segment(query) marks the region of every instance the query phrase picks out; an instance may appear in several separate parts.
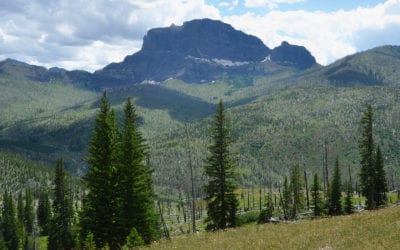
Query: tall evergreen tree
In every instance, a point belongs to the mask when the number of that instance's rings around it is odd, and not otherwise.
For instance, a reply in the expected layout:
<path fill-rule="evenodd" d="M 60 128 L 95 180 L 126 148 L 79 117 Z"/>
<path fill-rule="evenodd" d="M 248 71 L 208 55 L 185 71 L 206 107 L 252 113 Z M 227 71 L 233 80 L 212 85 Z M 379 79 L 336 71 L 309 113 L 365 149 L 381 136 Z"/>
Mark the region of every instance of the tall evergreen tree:
<path fill-rule="evenodd" d="M 73 211 L 71 195 L 68 186 L 65 175 L 63 160 L 59 159 L 55 170 L 54 189 L 54 194 L 52 207 L 53 209 L 53 216 L 50 222 L 49 227 L 48 249 L 55 249 L 59 250 L 64 249 L 71 249 L 74 247 L 72 235 L 72 223 Z"/>
<path fill-rule="evenodd" d="M 230 135 L 230 128 L 229 121 L 225 113 L 225 109 L 221 100 L 218 105 L 217 111 L 214 117 L 214 125 L 211 136 L 213 141 L 209 148 L 210 156 L 205 159 L 205 172 L 209 179 L 205 187 L 206 197 L 205 199 L 207 203 L 208 209 L 207 214 L 208 216 L 206 220 L 207 224 L 207 229 L 214 230 L 223 229 L 231 226 L 235 226 L 236 222 L 236 213 L 238 205 L 238 201 L 234 192 L 237 186 L 237 174 L 234 160 L 230 151 L 229 147 L 232 142 Z"/>
<path fill-rule="evenodd" d="M 292 204 L 290 216 L 291 219 L 295 219 L 299 211 L 303 208 L 304 204 L 304 195 L 302 190 L 303 184 L 302 186 L 302 181 L 299 164 L 297 163 L 293 167 L 292 166 L 290 179 L 291 179 L 290 183 L 290 187 L 292 195 Z"/>
<path fill-rule="evenodd" d="M 311 190 L 312 203 L 313 207 L 313 212 L 314 216 L 320 216 L 322 213 L 322 199 L 320 191 L 321 191 L 321 187 L 319 182 L 318 175 L 316 174 L 314 175 L 313 184 Z"/>
<path fill-rule="evenodd" d="M 83 206 L 80 218 L 81 233 L 80 231 L 81 242 L 84 241 L 89 233 L 93 233 L 97 248 L 101 248 L 108 244 L 113 249 L 118 248 L 118 238 L 119 240 L 116 218 L 118 211 L 118 198 L 115 193 L 117 186 L 116 176 L 118 131 L 117 130 L 114 111 L 111 108 L 106 94 L 104 91 L 100 106 L 100 110 L 97 116 L 94 129 L 89 148 L 89 156 L 87 159 L 89 166 L 86 176 L 84 177 L 87 193 L 83 202 Z"/>
<path fill-rule="evenodd" d="M 333 173 L 333 178 L 330 187 L 330 192 L 328 200 L 328 214 L 331 215 L 338 215 L 342 214 L 341 195 L 341 186 L 342 188 L 341 179 L 341 175 L 339 165 L 339 160 L 337 156 L 335 163 Z"/>
<path fill-rule="evenodd" d="M 366 209 L 374 209 L 376 205 L 375 196 L 375 171 L 374 164 L 375 166 L 374 151 L 373 128 L 373 111 L 371 105 L 368 105 L 366 110 L 363 115 L 360 122 L 361 124 L 361 138 L 359 142 L 360 164 L 360 186 L 362 195 L 366 197 Z"/>
<path fill-rule="evenodd" d="M 24 217 L 25 219 L 24 210 L 23 196 L 22 191 L 18 193 L 17 204 L 17 219 L 20 226 L 23 227 L 24 225 Z"/>
<path fill-rule="evenodd" d="M 285 176 L 284 181 L 282 193 L 281 201 L 285 219 L 289 219 L 290 209 L 291 211 L 292 200 L 292 196 L 291 192 L 290 187 L 287 176 Z"/>
<path fill-rule="evenodd" d="M 386 174 L 384 168 L 384 163 L 380 146 L 378 145 L 376 150 L 375 173 L 374 179 L 375 181 L 375 197 L 376 207 L 380 207 L 386 203 L 386 197 L 387 187 Z"/>
<path fill-rule="evenodd" d="M 19 246 L 19 242 L 17 224 L 15 216 L 15 209 L 13 203 L 12 195 L 11 195 L 6 190 L 3 196 L 3 205 L 2 214 L 1 229 L 0 229 L 2 233 L 4 242 L 8 250 L 17 250 Z"/>
<path fill-rule="evenodd" d="M 126 238 L 134 227 L 146 244 L 158 238 L 159 233 L 158 226 L 158 217 L 155 211 L 155 197 L 153 187 L 152 170 L 145 162 L 145 157 L 147 154 L 147 146 L 138 128 L 136 111 L 130 99 L 128 97 L 124 110 L 125 119 L 122 134 L 122 141 L 120 145 L 119 155 L 118 178 L 118 195 L 121 202 L 120 206 L 119 216 L 117 219 L 121 229 L 119 243 L 124 243 Z"/>
<path fill-rule="evenodd" d="M 346 186 L 346 192 L 345 201 L 344 210 L 346 214 L 350 214 L 353 213 L 353 206 L 352 202 L 353 192 L 352 186 L 350 181 Z"/>
<path fill-rule="evenodd" d="M 25 192 L 25 197 L 24 216 L 24 223 L 25 229 L 27 234 L 31 234 L 33 231 L 33 222 L 34 218 L 33 203 L 33 197 L 29 189 L 26 189 Z"/>
<path fill-rule="evenodd" d="M 41 192 L 39 197 L 37 213 L 38 224 L 41 230 L 41 235 L 48 235 L 48 229 L 51 217 L 51 208 L 49 199 L 48 194 L 47 192 Z"/>

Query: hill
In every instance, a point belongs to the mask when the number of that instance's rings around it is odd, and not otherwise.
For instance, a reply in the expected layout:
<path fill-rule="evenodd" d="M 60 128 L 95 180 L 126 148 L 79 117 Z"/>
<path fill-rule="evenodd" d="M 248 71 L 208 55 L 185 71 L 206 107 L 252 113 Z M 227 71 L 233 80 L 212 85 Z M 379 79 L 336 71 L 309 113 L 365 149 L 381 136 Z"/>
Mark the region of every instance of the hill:
<path fill-rule="evenodd" d="M 231 229 L 220 232 L 201 233 L 196 235 L 189 235 L 179 236 L 170 241 L 158 242 L 142 249 L 251 249 L 397 249 L 400 242 L 398 235 L 400 211 L 400 207 L 393 207 L 369 212 L 363 212 L 349 216 L 343 216 L 290 223 L 254 225 L 250 225 L 235 229 Z"/>
<path fill-rule="evenodd" d="M 24 159 L 17 155 L 7 153 L 0 151 L 0 192 L 2 196 L 6 190 L 14 194 L 22 191 L 26 189 L 29 189 L 33 191 L 50 190 L 52 186 L 52 181 L 54 174 L 51 168 Z"/>
<path fill-rule="evenodd" d="M 210 118 L 215 110 L 215 104 L 221 99 L 226 103 L 232 123 L 232 134 L 235 140 L 233 151 L 238 157 L 242 185 L 249 186 L 271 183 L 277 185 L 293 164 L 298 162 L 308 174 L 321 173 L 322 159 L 322 144 L 327 143 L 329 166 L 338 155 L 346 179 L 349 166 L 354 177 L 358 172 L 358 132 L 359 120 L 366 104 L 371 103 L 375 111 L 375 139 L 383 148 L 387 170 L 391 173 L 390 185 L 398 184 L 400 147 L 397 139 L 400 126 L 397 121 L 400 114 L 398 81 L 400 64 L 400 46 L 385 46 L 351 55 L 325 67 L 318 65 L 306 49 L 283 42 L 278 48 L 269 49 L 256 38 L 235 30 L 229 25 L 214 20 L 194 20 L 183 25 L 150 30 L 141 51 L 128 57 L 124 62 L 113 64 L 95 73 L 67 71 L 55 68 L 48 69 L 10 60 L 0 62 L 0 148 L 12 152 L 16 152 L 30 159 L 51 163 L 62 155 L 68 169 L 78 174 L 86 172 L 84 158 L 101 92 L 99 88 L 107 87 L 112 105 L 120 118 L 123 103 L 128 96 L 132 96 L 141 120 L 141 129 L 150 146 L 151 162 L 155 169 L 155 180 L 158 186 L 170 186 L 169 192 L 186 189 L 188 181 L 186 169 L 186 152 L 188 139 L 182 131 L 186 123 L 190 124 L 190 145 L 193 151 L 198 187 L 202 182 L 202 160 L 207 151 Z M 200 77 L 187 78 L 176 75 L 161 74 L 166 80 L 154 85 L 156 78 L 140 83 L 121 81 L 140 68 L 130 64 L 131 60 L 141 64 L 174 67 L 179 64 L 187 72 L 194 72 Z M 202 55 L 204 60 L 196 61 L 200 65 L 207 65 L 204 71 L 190 64 L 175 61 L 164 63 L 158 60 L 169 50 L 175 57 L 193 58 Z M 214 42 L 215 47 L 196 45 L 196 39 L 204 39 L 202 32 L 221 33 L 221 39 Z M 246 50 L 246 56 L 232 52 L 224 54 L 224 39 L 232 39 L 231 44 L 238 36 L 242 42 L 229 45 L 235 50 Z M 236 60 L 254 60 L 245 65 L 230 64 Z M 173 44 L 184 37 L 187 41 L 182 48 Z M 146 56 L 139 60 L 138 54 L 147 52 Z M 171 39 L 169 43 L 162 43 L 166 38 Z M 160 69 L 147 72 L 164 72 Z M 266 60 L 259 60 L 270 53 Z M 203 32 L 193 30 L 206 28 Z"/>

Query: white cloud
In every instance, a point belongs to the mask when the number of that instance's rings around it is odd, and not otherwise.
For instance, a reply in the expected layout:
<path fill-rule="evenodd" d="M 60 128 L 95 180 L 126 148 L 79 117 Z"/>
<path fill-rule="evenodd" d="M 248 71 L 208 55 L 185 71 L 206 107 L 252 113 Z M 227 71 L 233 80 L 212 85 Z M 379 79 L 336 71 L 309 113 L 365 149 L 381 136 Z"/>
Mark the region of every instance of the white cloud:
<path fill-rule="evenodd" d="M 284 4 L 282 3 L 290 4 L 302 2 L 305 0 L 245 0 L 245 3 L 244 3 L 246 7 L 250 8 L 267 7 L 271 9 L 277 8 L 279 4 Z"/>
<path fill-rule="evenodd" d="M 199 0 L 116 0 L 112 1 L 106 0 L 54 0 L 50 1 L 34 0 L 28 2 L 21 0 L 1 0 L 0 5 L 0 59 L 9 57 L 28 62 L 37 62 L 41 65 L 55 65 L 72 69 L 79 68 L 93 71 L 100 68 L 113 61 L 121 61 L 125 56 L 133 53 L 140 49 L 141 41 L 147 30 L 154 27 L 167 26 L 173 23 L 180 24 L 187 20 L 206 17 L 220 19 L 220 15 L 218 9 Z"/>
<path fill-rule="evenodd" d="M 390 0 L 369 8 L 359 8 L 348 11 L 323 12 L 291 11 L 284 12 L 275 10 L 262 14 L 247 13 L 240 15 L 225 14 L 224 18 L 216 7 L 205 3 L 205 0 L 96 0 L 53 0 L 49 1 L 35 0 L 27 2 L 23 0 L 1 0 L 0 5 L 0 60 L 8 57 L 45 66 L 56 66 L 74 69 L 96 70 L 111 62 L 117 62 L 140 49 L 143 37 L 150 28 L 168 26 L 173 23 L 179 25 L 188 20 L 205 17 L 222 20 L 233 25 L 237 29 L 258 36 L 271 48 L 277 46 L 284 40 L 294 44 L 302 45 L 309 49 L 319 63 L 326 64 L 346 55 L 362 50 L 385 44 L 400 44 L 400 0 Z M 249 7 L 248 11 L 254 11 L 254 7 L 271 7 L 275 4 L 300 2 L 304 0 L 245 0 L 244 4 Z M 238 0 L 225 0 L 220 8 L 231 10 L 244 7 Z"/>
<path fill-rule="evenodd" d="M 230 23 L 236 28 L 257 36 L 263 40 L 265 44 L 271 48 L 277 46 L 284 40 L 294 44 L 302 45 L 309 49 L 316 58 L 319 63 L 326 64 L 346 55 L 351 54 L 357 51 L 371 48 L 375 46 L 386 44 L 400 44 L 400 35 L 398 35 L 400 28 L 400 0 L 390 0 L 385 3 L 371 8 L 359 8 L 349 11 L 324 12 L 320 11 L 313 12 L 301 11 L 290 11 L 286 12 L 276 11 L 269 12 L 264 15 L 257 15 L 250 13 L 238 16 L 228 16 L 224 17 L 224 21 Z"/>

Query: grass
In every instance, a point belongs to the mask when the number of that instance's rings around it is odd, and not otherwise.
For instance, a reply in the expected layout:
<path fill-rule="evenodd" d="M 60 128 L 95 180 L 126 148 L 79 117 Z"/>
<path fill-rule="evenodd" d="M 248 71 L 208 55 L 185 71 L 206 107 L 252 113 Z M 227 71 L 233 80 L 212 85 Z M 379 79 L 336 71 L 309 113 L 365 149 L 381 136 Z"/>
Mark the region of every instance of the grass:
<path fill-rule="evenodd" d="M 398 249 L 400 242 L 399 231 L 400 233 L 400 206 L 374 211 L 366 211 L 349 216 L 343 216 L 291 223 L 252 225 L 248 225 L 244 227 L 215 232 L 206 232 L 195 235 L 186 235 L 174 237 L 171 241 L 162 240 L 142 249 Z"/>

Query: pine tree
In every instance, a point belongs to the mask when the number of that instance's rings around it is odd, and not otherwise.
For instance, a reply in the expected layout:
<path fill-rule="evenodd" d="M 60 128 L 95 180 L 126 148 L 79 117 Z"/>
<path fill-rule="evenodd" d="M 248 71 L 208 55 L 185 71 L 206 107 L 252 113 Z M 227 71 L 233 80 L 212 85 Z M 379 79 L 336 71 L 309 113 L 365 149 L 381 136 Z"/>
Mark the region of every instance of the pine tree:
<path fill-rule="evenodd" d="M 376 207 L 379 207 L 385 204 L 386 204 L 386 197 L 387 187 L 386 174 L 384 168 L 384 163 L 380 146 L 378 145 L 376 150 L 375 173 L 374 180 L 375 178 L 375 197 Z"/>
<path fill-rule="evenodd" d="M 363 115 L 360 122 L 361 124 L 361 138 L 359 142 L 360 158 L 361 158 L 360 165 L 360 185 L 362 195 L 366 197 L 366 209 L 374 209 L 376 205 L 375 196 L 376 189 L 375 186 L 375 171 L 374 164 L 375 166 L 374 151 L 373 128 L 373 111 L 371 105 L 368 105 L 366 110 Z"/>
<path fill-rule="evenodd" d="M 120 246 L 124 243 L 126 238 L 134 228 L 147 245 L 148 244 L 159 237 L 158 223 L 158 217 L 155 211 L 155 206 L 153 186 L 152 171 L 150 167 L 145 162 L 145 157 L 147 154 L 147 146 L 138 128 L 136 110 L 128 97 L 124 110 L 125 119 L 122 134 L 122 141 L 120 145 L 120 152 L 118 172 L 118 176 L 119 180 L 118 185 L 118 195 L 121 202 L 119 216 L 117 219 L 121 229 L 119 242 Z"/>
<path fill-rule="evenodd" d="M 281 201 L 285 219 L 289 219 L 289 211 L 291 210 L 292 200 L 291 190 L 290 189 L 287 176 L 285 176 L 284 181 L 282 194 Z"/>
<path fill-rule="evenodd" d="M 347 183 L 346 188 L 345 205 L 344 209 L 346 214 L 349 214 L 353 213 L 353 205 L 352 203 L 353 191 L 351 183 Z"/>
<path fill-rule="evenodd" d="M 321 187 L 319 181 L 318 176 L 316 173 L 314 176 L 313 184 L 311 190 L 312 203 L 313 207 L 313 212 L 314 216 L 320 216 L 322 213 L 322 199 L 320 191 L 321 191 Z"/>
<path fill-rule="evenodd" d="M 33 197 L 29 189 L 28 188 L 25 192 L 25 197 L 24 216 L 24 223 L 25 229 L 27 234 L 31 234 L 33 231 L 33 222 L 34 218 L 33 203 Z"/>
<path fill-rule="evenodd" d="M 39 197 L 37 213 L 38 224 L 41 229 L 41 235 L 48 235 L 48 228 L 51 217 L 51 208 L 49 198 L 47 192 L 41 192 Z"/>
<path fill-rule="evenodd" d="M 341 175 L 339 165 L 339 160 L 337 156 L 335 163 L 333 173 L 333 177 L 332 181 L 330 185 L 330 192 L 328 202 L 328 214 L 331 215 L 338 215 L 342 214 L 341 195 Z"/>
<path fill-rule="evenodd" d="M 50 221 L 49 228 L 48 249 L 72 249 L 74 245 L 73 246 L 72 229 L 72 220 L 73 214 L 72 201 L 66 180 L 65 172 L 64 169 L 63 160 L 59 159 L 55 170 L 54 189 L 54 194 L 52 207 L 53 209 L 53 216 Z"/>
<path fill-rule="evenodd" d="M 17 224 L 15 216 L 15 209 L 13 203 L 12 195 L 5 191 L 4 195 L 3 196 L 3 201 L 2 218 L 0 230 L 1 230 L 3 237 L 4 243 L 9 250 L 17 250 L 19 245 L 19 242 Z"/>
<path fill-rule="evenodd" d="M 273 201 L 272 200 L 272 196 L 270 192 L 268 192 L 266 199 L 265 209 L 263 209 L 260 213 L 258 221 L 258 224 L 266 223 L 269 222 L 273 215 L 274 209 Z"/>
<path fill-rule="evenodd" d="M 292 195 L 292 201 L 293 201 L 291 209 L 290 217 L 291 219 L 295 219 L 298 213 L 303 207 L 304 196 L 302 192 L 302 188 L 303 186 L 301 181 L 301 177 L 299 164 L 295 164 L 292 168 L 291 170 L 291 174 L 290 178 L 291 180 L 290 184 L 290 188 Z"/>
<path fill-rule="evenodd" d="M 207 229 L 212 230 L 224 229 L 224 228 L 236 225 L 236 213 L 238 205 L 238 201 L 234 192 L 237 186 L 237 175 L 234 161 L 230 152 L 229 147 L 232 141 L 230 134 L 229 120 L 226 115 L 222 101 L 220 101 L 218 105 L 217 111 L 214 117 L 214 125 L 211 135 L 213 142 L 209 147 L 210 156 L 205 161 L 205 172 L 209 179 L 205 187 L 206 197 L 205 199 L 207 203 L 208 209 L 207 214 L 208 216 L 206 220 L 207 224 Z"/>
<path fill-rule="evenodd" d="M 97 116 L 94 129 L 89 148 L 89 156 L 87 159 L 89 166 L 86 176 L 84 177 L 87 193 L 83 202 L 83 207 L 80 216 L 80 222 L 81 230 L 80 235 L 82 243 L 86 238 L 88 233 L 92 231 L 97 248 L 102 248 L 108 243 L 110 247 L 114 249 L 118 247 L 118 231 L 116 221 L 116 216 L 118 212 L 118 201 L 115 192 L 117 185 L 116 175 L 117 159 L 117 151 L 118 133 L 116 125 L 114 112 L 110 107 L 106 93 L 104 91 L 100 106 L 100 111 Z"/>
<path fill-rule="evenodd" d="M 20 226 L 21 227 L 23 227 L 24 223 L 24 217 L 25 219 L 24 213 L 24 209 L 23 196 L 22 192 L 23 191 L 19 192 L 17 200 L 17 219 Z"/>

